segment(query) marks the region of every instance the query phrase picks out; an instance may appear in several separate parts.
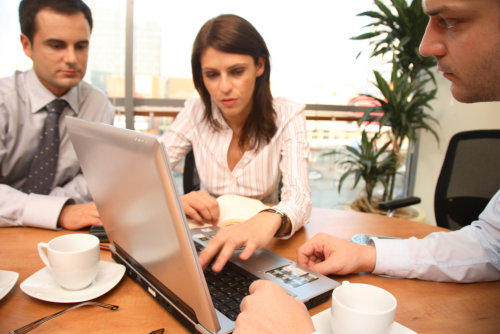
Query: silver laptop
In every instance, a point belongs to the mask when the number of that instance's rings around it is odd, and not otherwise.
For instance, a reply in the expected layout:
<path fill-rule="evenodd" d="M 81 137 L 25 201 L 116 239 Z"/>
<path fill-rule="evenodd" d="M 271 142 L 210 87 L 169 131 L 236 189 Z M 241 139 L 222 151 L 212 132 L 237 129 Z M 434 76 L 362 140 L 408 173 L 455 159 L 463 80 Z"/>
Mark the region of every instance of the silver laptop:
<path fill-rule="evenodd" d="M 237 251 L 221 273 L 213 273 L 208 269 L 203 271 L 198 261 L 197 248 L 203 247 L 217 231 L 216 227 L 190 230 L 179 197 L 163 143 L 159 137 L 66 116 L 68 131 L 90 190 L 101 216 L 111 246 L 113 259 L 126 266 L 128 275 L 135 280 L 168 311 L 172 314 L 189 330 L 205 333 L 229 333 L 233 331 L 238 310 L 227 310 L 231 305 L 239 309 L 239 302 L 229 301 L 229 297 L 241 298 L 248 293 L 248 285 L 254 279 L 268 279 L 280 284 L 289 294 L 304 302 L 309 308 L 328 300 L 333 289 L 337 286 L 338 282 L 317 273 L 298 267 L 296 263 L 264 249 L 259 250 L 247 261 L 239 260 Z M 217 286 L 227 293 L 221 301 L 219 292 L 212 292 Z M 246 288 L 237 288 L 235 282 L 246 281 Z M 232 278 L 232 274 L 243 275 L 248 278 Z"/>

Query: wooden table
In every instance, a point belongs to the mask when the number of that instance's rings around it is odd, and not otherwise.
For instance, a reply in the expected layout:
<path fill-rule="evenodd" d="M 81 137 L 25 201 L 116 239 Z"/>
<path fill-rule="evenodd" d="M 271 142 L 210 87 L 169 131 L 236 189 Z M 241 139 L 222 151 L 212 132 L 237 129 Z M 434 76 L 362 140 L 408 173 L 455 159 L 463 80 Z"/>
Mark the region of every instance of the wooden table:
<path fill-rule="evenodd" d="M 370 274 L 359 274 L 333 278 L 339 281 L 346 280 L 374 284 L 391 292 L 399 300 L 395 320 L 419 333 L 500 333 L 500 282 L 464 284 L 428 282 L 416 280 L 387 278 Z M 96 307 L 84 307 L 61 316 L 35 329 L 33 333 L 57 333 L 61 332 L 80 333 L 148 333 L 156 329 L 165 328 L 167 333 L 186 333 L 185 329 L 134 282 L 127 276 L 113 290 L 96 299 L 101 302 L 119 305 L 119 310 L 114 312 Z M 0 333 L 5 333 L 44 316 L 60 310 L 70 305 L 45 302 L 33 298 L 23 293 L 18 284 L 43 267 L 36 250 L 37 243 L 48 241 L 56 236 L 72 232 L 66 231 L 50 231 L 31 228 L 1 228 L 0 233 L 0 269 L 16 271 L 20 274 L 19 280 L 11 292 L 0 301 Z M 357 233 L 370 233 L 406 237 L 414 236 L 421 237 L 441 229 L 429 225 L 393 218 L 355 212 L 324 209 L 313 209 L 311 220 L 309 224 L 288 241 L 276 240 L 267 248 L 295 261 L 297 247 L 320 231 L 348 239 Z M 330 307 L 330 301 L 309 310 L 312 315 Z M 102 250 L 101 259 L 111 261 L 110 253 Z"/>

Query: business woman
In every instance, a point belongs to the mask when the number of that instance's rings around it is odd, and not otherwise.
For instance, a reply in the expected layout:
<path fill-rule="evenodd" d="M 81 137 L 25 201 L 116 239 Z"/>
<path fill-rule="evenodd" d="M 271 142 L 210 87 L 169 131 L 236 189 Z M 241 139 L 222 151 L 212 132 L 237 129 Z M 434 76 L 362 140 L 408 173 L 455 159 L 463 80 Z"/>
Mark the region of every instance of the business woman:
<path fill-rule="evenodd" d="M 215 197 L 225 194 L 236 194 L 258 199 L 266 203 L 275 205 L 244 222 L 223 228 L 200 254 L 200 262 L 204 267 L 216 256 L 212 267 L 213 271 L 220 271 L 235 249 L 244 246 L 239 258 L 246 260 L 258 249 L 269 243 L 273 237 L 287 238 L 300 229 L 309 218 L 311 209 L 311 197 L 308 181 L 308 162 L 309 148 L 306 135 L 304 105 L 282 98 L 273 98 L 270 89 L 270 55 L 264 40 L 255 28 L 247 20 L 235 15 L 221 15 L 206 22 L 200 30 L 194 42 L 191 61 L 194 84 L 201 98 L 187 100 L 185 106 L 164 136 L 170 162 L 174 167 L 192 148 L 201 182 L 201 190 L 186 194 L 181 198 L 185 214 L 198 222 L 216 222 L 219 216 L 219 208 Z M 281 201 L 278 200 L 280 179 L 282 180 Z"/>

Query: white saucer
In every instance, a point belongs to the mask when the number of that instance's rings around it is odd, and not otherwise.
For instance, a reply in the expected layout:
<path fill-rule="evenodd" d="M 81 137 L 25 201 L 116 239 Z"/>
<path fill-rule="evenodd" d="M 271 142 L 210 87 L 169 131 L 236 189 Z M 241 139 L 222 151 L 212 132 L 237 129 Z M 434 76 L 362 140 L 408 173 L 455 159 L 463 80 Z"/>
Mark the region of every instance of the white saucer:
<path fill-rule="evenodd" d="M 52 277 L 49 270 L 46 266 L 29 277 L 20 284 L 22 291 L 32 297 L 49 302 L 64 303 L 73 303 L 87 301 L 99 297 L 113 288 L 121 279 L 126 271 L 123 265 L 112 262 L 100 261 L 98 273 L 96 278 L 88 288 L 74 291 L 65 289 L 59 286 Z"/>
<path fill-rule="evenodd" d="M 330 321 L 331 313 L 330 308 L 329 308 L 313 316 L 312 319 L 315 328 L 318 333 L 323 334 L 333 334 L 331 327 Z M 390 334 L 417 334 L 416 332 L 394 321 Z"/>
<path fill-rule="evenodd" d="M 10 291 L 15 285 L 18 279 L 19 275 L 17 272 L 2 270 L 0 270 L 0 300 L 2 300 Z"/>

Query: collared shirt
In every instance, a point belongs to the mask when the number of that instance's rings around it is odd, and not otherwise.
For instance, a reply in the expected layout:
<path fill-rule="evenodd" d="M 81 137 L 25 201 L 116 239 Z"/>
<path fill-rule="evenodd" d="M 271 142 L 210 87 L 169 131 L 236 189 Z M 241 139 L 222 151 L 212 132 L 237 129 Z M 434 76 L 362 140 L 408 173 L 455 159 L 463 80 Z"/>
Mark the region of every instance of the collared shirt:
<path fill-rule="evenodd" d="M 477 220 L 459 230 L 450 232 L 435 232 L 422 239 L 412 238 L 400 240 L 375 240 L 375 244 L 377 256 L 374 273 L 385 274 L 401 277 L 414 278 L 437 281 L 460 282 L 465 283 L 469 282 L 492 281 L 500 279 L 500 189 L 490 201 Z"/>
<path fill-rule="evenodd" d="M 56 98 L 40 81 L 33 70 L 23 72 L 17 71 L 12 77 L 0 79 L 0 226 L 15 226 L 22 225 L 47 228 L 56 228 L 58 218 L 62 208 L 70 199 L 77 203 L 87 202 L 92 200 L 75 154 L 65 125 L 64 116 L 68 115 L 99 122 L 112 123 L 115 110 L 103 92 L 82 81 L 61 97 L 68 103 L 59 120 L 60 144 L 58 164 L 52 191 L 47 195 L 27 194 L 20 191 L 27 177 L 34 155 L 39 143 L 39 137 L 44 125 L 46 113 L 44 106 Z"/>
<path fill-rule="evenodd" d="M 185 107 L 178 115 L 168 131 L 162 136 L 166 146 L 170 163 L 174 167 L 192 148 L 201 184 L 201 188 L 215 197 L 225 194 L 235 194 L 258 199 L 266 203 L 277 204 L 276 208 L 283 212 L 289 217 L 292 224 L 292 234 L 303 226 L 309 219 L 312 205 L 308 177 L 308 166 L 309 146 L 307 141 L 304 105 L 282 98 L 278 98 L 273 101 L 273 107 L 277 114 L 276 124 L 278 129 L 270 142 L 258 151 L 253 150 L 245 152 L 232 171 L 228 167 L 227 158 L 228 150 L 233 134 L 216 105 L 212 103 L 215 118 L 223 128 L 217 131 L 203 118 L 205 107 L 200 99 L 193 99 L 186 101 Z M 280 176 L 282 176 L 281 200 L 278 204 L 278 192 Z"/>

